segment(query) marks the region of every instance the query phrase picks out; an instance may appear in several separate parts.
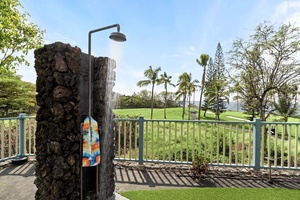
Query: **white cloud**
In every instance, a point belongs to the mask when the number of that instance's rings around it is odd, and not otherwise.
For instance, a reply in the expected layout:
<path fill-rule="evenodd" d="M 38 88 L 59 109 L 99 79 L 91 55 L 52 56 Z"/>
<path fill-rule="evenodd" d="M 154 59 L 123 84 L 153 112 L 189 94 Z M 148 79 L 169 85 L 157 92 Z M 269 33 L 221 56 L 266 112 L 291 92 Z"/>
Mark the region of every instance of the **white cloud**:
<path fill-rule="evenodd" d="M 183 48 L 181 52 L 184 54 L 189 55 L 195 55 L 195 47 L 190 45 L 190 46 Z"/>
<path fill-rule="evenodd" d="M 284 17 L 289 13 L 288 11 L 292 9 L 296 9 L 300 8 L 300 1 L 284 1 L 282 2 L 278 5 L 276 6 L 274 16 L 276 18 Z"/>
<path fill-rule="evenodd" d="M 177 53 L 170 54 L 169 57 L 174 58 L 181 58 L 185 56 L 192 56 L 190 55 L 194 56 L 197 55 L 196 52 L 196 50 L 194 46 L 190 45 L 190 46 L 181 47 L 177 48 Z"/>
<path fill-rule="evenodd" d="M 299 26 L 300 22 L 299 23 L 300 13 L 300 1 L 283 1 L 275 7 L 275 11 L 273 16 L 272 17 L 273 20 L 275 21 L 287 23 L 289 22 Z"/>
<path fill-rule="evenodd" d="M 289 23 L 289 22 L 295 26 L 296 27 L 300 27 L 300 12 L 296 12 L 296 13 L 291 14 L 289 17 L 284 20 L 284 23 Z"/>

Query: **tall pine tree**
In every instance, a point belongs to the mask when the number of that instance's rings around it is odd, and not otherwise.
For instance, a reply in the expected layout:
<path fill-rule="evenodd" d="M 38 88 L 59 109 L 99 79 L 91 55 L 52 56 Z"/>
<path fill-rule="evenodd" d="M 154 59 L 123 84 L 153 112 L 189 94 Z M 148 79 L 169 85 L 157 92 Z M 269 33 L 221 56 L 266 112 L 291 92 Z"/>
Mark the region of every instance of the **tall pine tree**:
<path fill-rule="evenodd" d="M 221 113 L 225 112 L 227 107 L 226 104 L 226 99 L 228 102 L 228 92 L 226 89 L 227 85 L 226 83 L 225 68 L 223 51 L 220 43 L 218 43 L 216 52 L 215 56 L 215 60 L 213 65 L 214 70 L 214 74 L 212 82 L 209 85 L 207 89 L 207 93 L 208 101 L 212 103 L 211 104 L 208 109 L 212 111 L 216 114 L 216 119 L 220 119 L 219 117 Z"/>

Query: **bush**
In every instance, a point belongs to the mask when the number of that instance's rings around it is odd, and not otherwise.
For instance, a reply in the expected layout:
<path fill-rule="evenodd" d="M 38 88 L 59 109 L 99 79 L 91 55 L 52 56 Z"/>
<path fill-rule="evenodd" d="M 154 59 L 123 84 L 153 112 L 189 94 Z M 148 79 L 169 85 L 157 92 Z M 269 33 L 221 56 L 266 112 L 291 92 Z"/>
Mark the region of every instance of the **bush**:
<path fill-rule="evenodd" d="M 192 168 L 190 170 L 192 174 L 193 178 L 194 179 L 198 179 L 198 181 L 201 181 L 203 174 L 207 175 L 209 168 L 208 161 L 209 160 L 204 157 L 200 155 L 199 155 L 195 157 L 195 159 L 192 164 Z"/>

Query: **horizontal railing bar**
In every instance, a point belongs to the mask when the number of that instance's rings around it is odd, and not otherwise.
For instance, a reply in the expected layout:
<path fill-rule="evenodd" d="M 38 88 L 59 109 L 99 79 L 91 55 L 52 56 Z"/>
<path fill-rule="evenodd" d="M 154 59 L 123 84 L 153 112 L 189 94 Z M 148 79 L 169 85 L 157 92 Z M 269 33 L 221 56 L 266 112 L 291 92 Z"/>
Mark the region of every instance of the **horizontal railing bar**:
<path fill-rule="evenodd" d="M 268 125 L 300 125 L 300 122 L 269 122 L 261 121 L 261 124 Z"/>
<path fill-rule="evenodd" d="M 9 120 L 18 120 L 21 118 L 19 117 L 8 117 L 6 118 L 0 118 L 0 121 Z M 33 119 L 37 117 L 35 116 L 26 116 L 22 118 L 26 119 Z"/>
<path fill-rule="evenodd" d="M 113 121 L 134 121 L 138 122 L 138 119 L 131 119 L 127 118 L 129 119 L 125 118 L 113 118 Z"/>
<path fill-rule="evenodd" d="M 0 159 L 0 162 L 7 161 L 5 160 L 10 160 L 15 158 L 19 156 L 17 155 L 13 155 L 15 156 L 7 157 Z"/>
<path fill-rule="evenodd" d="M 200 123 L 204 123 L 221 124 L 254 124 L 254 122 L 248 121 L 243 122 L 229 121 L 223 121 L 205 120 L 166 120 L 160 119 L 162 120 L 154 119 L 144 119 L 145 123 L 146 121 L 157 122 L 179 122 Z M 267 125 L 275 125 L 279 124 L 291 125 L 300 125 L 300 123 L 298 122 L 266 122 L 262 121 L 261 123 Z M 138 119 L 133 119 L 117 118 L 112 119 L 115 121 L 138 121 Z"/>
<path fill-rule="evenodd" d="M 187 122 L 192 123 L 204 123 L 221 124 L 254 124 L 254 122 L 244 122 L 226 121 L 222 121 L 204 120 L 166 120 L 160 119 L 162 120 L 156 119 L 144 119 L 145 123 L 146 121 L 151 122 L 174 122 L 183 123 Z M 138 121 L 138 119 L 132 119 L 118 118 L 114 118 L 113 121 Z M 300 123 L 299 124 L 300 126 Z"/>

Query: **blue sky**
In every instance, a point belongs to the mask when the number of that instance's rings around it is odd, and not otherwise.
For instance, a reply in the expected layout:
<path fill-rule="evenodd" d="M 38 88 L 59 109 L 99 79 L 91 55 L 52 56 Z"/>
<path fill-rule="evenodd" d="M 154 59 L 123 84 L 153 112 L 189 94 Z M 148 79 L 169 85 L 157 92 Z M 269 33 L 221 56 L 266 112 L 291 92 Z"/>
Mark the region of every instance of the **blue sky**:
<path fill-rule="evenodd" d="M 130 95 L 143 89 L 150 90 L 150 86 L 142 88 L 136 86 L 137 81 L 144 79 L 143 73 L 150 65 L 154 68 L 161 66 L 162 71 L 172 76 L 172 82 L 176 84 L 179 75 L 184 72 L 191 73 L 193 79 L 201 79 L 203 69 L 195 62 L 204 52 L 214 58 L 217 45 L 220 41 L 226 60 L 227 54 L 235 38 L 247 38 L 258 24 L 267 21 L 279 24 L 291 21 L 300 26 L 300 0 L 295 1 L 283 0 L 212 0 L 208 1 L 200 0 L 119 0 L 108 1 L 100 0 L 19 0 L 26 11 L 30 13 L 30 20 L 46 31 L 44 37 L 45 45 L 59 41 L 80 47 L 82 51 L 87 53 L 88 43 L 88 31 L 117 23 L 121 25 L 121 32 L 127 36 L 127 41 L 123 43 L 116 43 L 108 39 L 109 34 L 117 29 L 112 29 L 92 34 L 92 54 L 96 56 L 109 56 L 117 61 L 115 92 Z M 32 63 L 30 67 L 21 66 L 18 73 L 23 76 L 23 80 L 35 83 L 36 75 L 34 68 L 34 55 L 31 51 L 26 58 Z M 156 92 L 163 91 L 163 86 L 156 86 Z M 175 88 L 170 88 L 175 93 Z"/>

